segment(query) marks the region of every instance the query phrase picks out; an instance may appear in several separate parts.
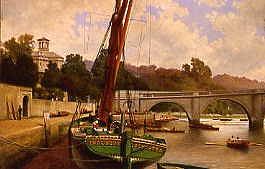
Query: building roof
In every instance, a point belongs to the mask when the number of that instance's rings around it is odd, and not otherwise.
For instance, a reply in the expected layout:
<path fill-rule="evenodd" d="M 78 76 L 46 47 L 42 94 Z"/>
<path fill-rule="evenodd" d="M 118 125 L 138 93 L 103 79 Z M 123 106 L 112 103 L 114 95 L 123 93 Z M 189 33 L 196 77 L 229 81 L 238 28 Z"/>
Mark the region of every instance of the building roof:
<path fill-rule="evenodd" d="M 39 52 L 41 51 L 33 51 L 32 55 L 34 58 L 39 57 L 44 57 L 50 60 L 54 59 L 58 60 L 62 60 L 63 62 L 64 58 L 63 57 L 55 53 L 56 52 L 43 51 Z"/>
<path fill-rule="evenodd" d="M 54 52 L 45 52 L 45 56 L 50 59 L 54 58 L 62 60 L 64 60 L 64 58 L 63 57 L 59 55 Z"/>
<path fill-rule="evenodd" d="M 36 40 L 39 41 L 50 41 L 50 40 L 44 37 L 41 38 Z"/>

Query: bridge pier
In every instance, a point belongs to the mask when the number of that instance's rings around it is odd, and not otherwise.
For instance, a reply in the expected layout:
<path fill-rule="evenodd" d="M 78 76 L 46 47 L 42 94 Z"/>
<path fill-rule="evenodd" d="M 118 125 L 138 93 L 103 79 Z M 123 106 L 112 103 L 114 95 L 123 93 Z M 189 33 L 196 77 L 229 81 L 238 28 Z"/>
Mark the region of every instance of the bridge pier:
<path fill-rule="evenodd" d="M 188 115 L 189 123 L 194 124 L 199 124 L 200 122 L 200 99 L 198 98 L 192 98 L 190 101 L 190 109 L 191 107 L 190 111 L 192 112 L 188 113 L 190 115 L 189 117 Z M 197 93 L 193 93 L 194 96 L 198 96 L 200 94 L 196 92 Z"/>
<path fill-rule="evenodd" d="M 196 120 L 192 119 L 194 120 L 189 120 L 189 123 L 192 124 L 200 124 L 200 119 L 194 119 Z"/>
<path fill-rule="evenodd" d="M 264 127 L 264 108 L 263 103 L 264 105 L 263 99 L 263 95 L 259 94 L 254 94 L 250 96 L 252 97 L 251 98 L 250 103 L 251 106 L 249 114 L 249 128 L 250 130 L 261 129 Z"/>
<path fill-rule="evenodd" d="M 249 123 L 249 129 L 251 130 L 262 129 L 264 126 L 264 119 L 260 119 L 256 120 L 250 120 Z"/>

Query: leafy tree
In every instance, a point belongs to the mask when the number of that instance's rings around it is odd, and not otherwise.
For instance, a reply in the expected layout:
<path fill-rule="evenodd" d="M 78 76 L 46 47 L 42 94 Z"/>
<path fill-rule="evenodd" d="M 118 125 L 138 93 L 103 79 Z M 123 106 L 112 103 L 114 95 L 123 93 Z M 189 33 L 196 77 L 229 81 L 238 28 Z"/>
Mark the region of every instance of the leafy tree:
<path fill-rule="evenodd" d="M 38 79 L 37 69 L 37 65 L 33 63 L 32 54 L 33 35 L 25 34 L 20 36 L 19 37 L 17 41 L 14 37 L 4 43 L 5 51 L 1 53 L 2 63 L 1 67 L 3 67 L 2 72 L 2 78 L 1 78 L 3 82 L 12 83 L 19 85 L 25 86 L 34 87 Z"/>
<path fill-rule="evenodd" d="M 34 98 L 43 99 L 51 99 L 49 92 L 47 91 L 48 90 L 42 87 L 35 87 L 37 88 L 33 88 L 33 96 Z"/>
<path fill-rule="evenodd" d="M 33 46 L 34 41 L 33 40 L 33 35 L 25 34 L 24 35 L 20 35 L 17 39 L 13 37 L 9 40 L 4 43 L 4 47 L 6 48 L 8 56 L 10 57 L 16 62 L 17 58 L 21 56 L 21 57 L 26 56 L 31 57 Z"/>
<path fill-rule="evenodd" d="M 197 58 L 192 58 L 191 61 L 192 68 L 191 69 L 191 73 L 194 79 L 198 80 L 200 82 L 211 79 L 212 73 L 208 65 L 205 65 L 204 62 Z"/>
<path fill-rule="evenodd" d="M 188 75 L 189 73 L 190 75 L 191 70 L 191 66 L 189 64 L 186 64 L 182 65 L 182 71 L 183 73 Z"/>
<path fill-rule="evenodd" d="M 1 70 L 0 79 L 2 82 L 11 83 L 15 84 L 16 82 L 16 73 L 15 64 L 11 58 L 7 56 L 8 55 L 4 52 L 1 52 L 1 64 L 0 66 Z"/>
<path fill-rule="evenodd" d="M 125 68 L 124 62 L 121 62 L 118 74 L 117 80 L 116 89 L 121 90 L 147 90 L 148 88 L 148 87 L 144 81 L 136 77 L 128 71 Z"/>
<path fill-rule="evenodd" d="M 76 100 L 76 98 L 83 99 L 81 100 L 86 100 L 88 95 L 92 96 L 92 99 L 96 97 L 95 93 L 98 93 L 97 89 L 91 79 L 91 75 L 89 71 L 86 70 L 85 64 L 83 61 L 82 57 L 78 54 L 71 54 L 66 56 L 66 62 L 63 64 L 61 72 L 62 70 L 61 85 L 60 83 L 61 88 L 67 91 L 69 95 L 69 100 Z"/>
<path fill-rule="evenodd" d="M 49 95 L 48 96 L 49 99 L 53 98 L 57 98 L 61 100 L 62 100 L 63 96 L 64 96 L 63 92 L 60 88 L 60 82 L 62 74 L 61 73 L 56 63 L 49 62 L 48 67 L 48 68 L 45 72 L 42 79 L 41 83 L 46 89 Z"/>
<path fill-rule="evenodd" d="M 125 62 L 121 62 L 119 69 L 117 78 L 116 89 L 121 90 L 146 90 L 148 89 L 148 87 L 144 81 L 134 76 L 133 74 L 126 70 L 124 63 Z M 101 53 L 97 59 L 96 59 L 94 64 L 92 68 L 93 80 L 93 82 L 94 80 L 101 93 L 104 88 L 105 83 L 106 63 L 106 58 L 108 54 L 108 50 L 104 49 L 101 52 Z"/>
<path fill-rule="evenodd" d="M 56 63 L 49 62 L 48 66 L 47 66 L 48 68 L 45 72 L 42 79 L 41 84 L 46 88 L 58 88 L 60 85 L 61 73 Z"/>
<path fill-rule="evenodd" d="M 174 91 L 189 90 L 208 90 L 223 89 L 223 88 L 214 83 L 211 70 L 209 66 L 204 63 L 204 62 L 197 58 L 192 58 L 190 64 L 187 63 L 182 65 L 182 67 L 180 70 L 176 69 L 171 69 L 159 68 L 153 65 L 149 66 L 141 66 L 138 68 L 131 69 L 135 72 L 137 72 L 133 69 L 139 69 L 140 74 L 140 78 L 144 81 L 151 90 L 170 90 Z"/>
<path fill-rule="evenodd" d="M 38 78 L 38 70 L 37 65 L 33 63 L 33 60 L 31 56 L 29 56 L 23 55 L 25 56 L 18 57 L 16 65 L 17 74 L 16 72 L 17 82 L 17 84 L 25 86 L 33 87 L 36 85 Z"/>
<path fill-rule="evenodd" d="M 242 112 L 244 113 L 243 109 L 241 108 L 239 104 L 233 102 L 228 100 L 220 100 L 216 101 L 209 105 L 205 111 L 205 113 L 210 113 L 223 115 L 227 115 L 227 114 L 231 115 L 233 113 L 237 114 L 241 114 Z"/>

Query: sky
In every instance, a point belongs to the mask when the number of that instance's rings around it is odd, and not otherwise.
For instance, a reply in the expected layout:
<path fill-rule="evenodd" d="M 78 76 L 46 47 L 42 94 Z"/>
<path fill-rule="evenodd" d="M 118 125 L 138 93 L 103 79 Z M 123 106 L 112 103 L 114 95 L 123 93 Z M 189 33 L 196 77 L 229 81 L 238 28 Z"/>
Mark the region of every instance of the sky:
<path fill-rule="evenodd" d="M 127 37 L 126 50 L 126 62 L 136 65 L 148 65 L 153 64 L 160 67 L 171 68 L 180 68 L 183 63 L 189 63 L 192 57 L 199 58 L 209 65 L 214 75 L 226 73 L 237 76 L 244 76 L 253 79 L 265 81 L 265 0 L 135 0 L 132 16 Z M 78 53 L 90 60 L 94 60 L 102 40 L 111 16 L 115 2 L 115 0 L 21 0 L 2 0 L 4 8 L 2 36 L 3 41 L 27 33 L 34 35 L 35 39 L 45 37 L 51 40 L 50 49 L 64 57 L 68 54 L 73 53 Z"/>

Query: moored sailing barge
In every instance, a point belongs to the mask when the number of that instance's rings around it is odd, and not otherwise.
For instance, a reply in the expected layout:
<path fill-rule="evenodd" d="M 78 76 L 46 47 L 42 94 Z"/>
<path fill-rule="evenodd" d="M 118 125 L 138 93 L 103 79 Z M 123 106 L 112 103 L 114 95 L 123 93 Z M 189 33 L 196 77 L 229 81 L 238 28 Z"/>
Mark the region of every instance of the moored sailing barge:
<path fill-rule="evenodd" d="M 81 114 L 78 111 L 78 105 L 69 130 L 69 139 L 72 146 L 71 153 L 73 159 L 80 168 L 91 169 L 95 168 L 100 169 L 110 169 L 114 168 L 116 169 L 123 168 L 127 165 L 131 168 L 142 168 L 155 162 L 161 158 L 166 153 L 166 144 L 164 139 L 155 138 L 149 135 L 137 136 L 139 137 L 134 136 L 130 130 L 124 130 L 124 123 L 120 124 L 110 123 L 110 113 L 112 110 L 112 105 L 118 70 L 119 70 L 120 60 L 124 47 L 128 24 L 133 3 L 133 0 L 116 0 L 115 10 L 110 23 L 111 32 L 109 41 L 108 54 L 106 58 L 107 68 L 105 75 L 105 84 L 101 99 L 100 106 L 96 117 L 92 116 L 80 118 Z"/>

